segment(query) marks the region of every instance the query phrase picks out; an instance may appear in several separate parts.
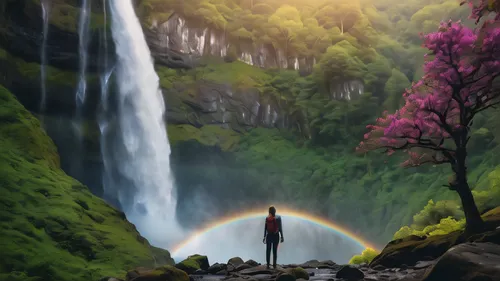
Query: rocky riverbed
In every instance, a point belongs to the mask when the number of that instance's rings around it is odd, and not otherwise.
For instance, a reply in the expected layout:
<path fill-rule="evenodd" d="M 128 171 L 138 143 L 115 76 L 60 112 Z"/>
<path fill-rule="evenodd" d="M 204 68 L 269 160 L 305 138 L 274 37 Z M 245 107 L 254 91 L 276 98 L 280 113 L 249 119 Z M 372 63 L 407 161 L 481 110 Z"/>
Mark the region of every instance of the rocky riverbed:
<path fill-rule="evenodd" d="M 493 243 L 487 242 L 485 243 L 463 243 L 451 248 L 442 256 L 433 260 L 419 261 L 412 265 L 402 265 L 398 267 L 388 268 L 379 264 L 375 265 L 362 264 L 358 265 L 339 265 L 332 261 L 321 261 L 313 260 L 300 264 L 281 265 L 274 269 L 268 269 L 263 265 L 252 260 L 245 261 L 237 257 L 231 259 L 225 264 L 217 263 L 210 265 L 206 256 L 194 255 L 179 263 L 174 266 L 164 266 L 153 269 L 139 268 L 128 272 L 125 281 L 299 281 L 307 280 L 314 281 L 495 281 L 500 280 L 500 245 Z M 106 277 L 100 281 L 123 281 L 119 279 Z"/>

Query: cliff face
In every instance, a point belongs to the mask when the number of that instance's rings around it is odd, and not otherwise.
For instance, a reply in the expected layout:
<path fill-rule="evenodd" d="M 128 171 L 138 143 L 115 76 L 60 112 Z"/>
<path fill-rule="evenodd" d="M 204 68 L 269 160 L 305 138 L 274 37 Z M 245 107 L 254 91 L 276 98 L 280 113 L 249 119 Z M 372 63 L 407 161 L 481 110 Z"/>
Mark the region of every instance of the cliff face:
<path fill-rule="evenodd" d="M 256 44 L 247 40 L 242 40 L 230 39 L 224 31 L 214 29 L 197 25 L 183 18 L 174 13 L 167 21 L 163 22 L 153 21 L 153 25 L 146 29 L 148 42 L 155 58 L 158 62 L 170 67 L 177 68 L 189 68 L 196 67 L 199 63 L 199 58 L 207 55 L 222 57 L 226 57 L 230 52 L 234 52 L 236 58 L 250 65 L 265 68 L 294 69 L 306 73 L 310 73 L 315 62 L 314 58 L 287 57 L 283 49 L 267 44 Z"/>
<path fill-rule="evenodd" d="M 197 127 L 212 124 L 218 124 L 225 128 L 237 131 L 242 132 L 251 127 L 281 128 L 285 128 L 289 125 L 287 117 L 283 109 L 280 108 L 276 100 L 266 95 L 262 95 L 256 88 L 244 89 L 234 89 L 231 85 L 214 83 L 209 81 L 198 81 L 195 85 L 191 86 L 189 95 L 185 95 L 186 85 L 178 84 L 171 88 L 167 89 L 163 89 L 169 101 L 167 104 L 167 114 L 169 123 L 176 124 L 190 124 Z M 180 107 L 180 102 L 189 105 L 188 107 Z"/>
<path fill-rule="evenodd" d="M 41 1 L 19 0 L 15 1 L 4 1 L 2 16 L 0 20 L 1 30 L 0 45 L 12 55 L 21 57 L 27 61 L 40 63 L 44 22 Z M 80 8 L 70 5 L 70 1 L 44 1 L 47 3 L 46 10 L 49 17 L 49 32 L 46 40 L 46 54 L 49 64 L 58 68 L 66 70 L 77 71 L 80 59 L 78 51 L 79 37 L 77 32 L 78 18 Z M 88 65 L 89 71 L 94 72 L 99 69 L 99 58 L 103 55 L 100 46 L 102 42 L 102 30 L 104 18 L 102 11 L 102 1 L 91 0 L 92 13 L 90 17 L 91 27 L 89 45 L 89 60 Z M 108 53 L 114 53 L 111 48 Z"/>

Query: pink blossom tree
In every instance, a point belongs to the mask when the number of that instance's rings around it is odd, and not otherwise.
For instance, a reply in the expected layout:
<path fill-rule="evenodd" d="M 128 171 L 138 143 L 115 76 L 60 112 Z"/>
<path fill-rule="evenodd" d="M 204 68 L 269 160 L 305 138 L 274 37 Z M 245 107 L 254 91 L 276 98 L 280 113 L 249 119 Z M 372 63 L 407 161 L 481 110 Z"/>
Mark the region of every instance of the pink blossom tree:
<path fill-rule="evenodd" d="M 376 124 L 367 126 L 369 131 L 365 136 L 365 141 L 360 143 L 357 149 L 362 152 L 384 148 L 389 155 L 397 151 L 406 151 L 410 158 L 402 164 L 405 166 L 418 166 L 425 163 L 441 164 L 446 163 L 451 165 L 453 176 L 447 186 L 458 193 L 461 199 L 466 219 L 468 230 L 481 229 L 483 222 L 468 184 L 466 163 L 467 146 L 470 136 L 470 128 L 477 114 L 500 103 L 500 90 L 494 83 L 496 78 L 500 76 L 500 28 L 479 29 L 472 30 L 459 23 L 450 22 L 440 24 L 439 31 L 423 36 L 424 46 L 431 51 L 424 66 L 424 76 L 403 94 L 405 105 L 394 114 L 384 113 L 383 117 L 377 119 Z"/>
<path fill-rule="evenodd" d="M 462 5 L 467 3 L 471 9 L 471 13 L 470 18 L 475 19 L 477 24 L 483 17 L 491 13 L 496 13 L 494 20 L 499 20 L 500 18 L 500 0 L 466 0 L 461 2 L 461 6 Z"/>

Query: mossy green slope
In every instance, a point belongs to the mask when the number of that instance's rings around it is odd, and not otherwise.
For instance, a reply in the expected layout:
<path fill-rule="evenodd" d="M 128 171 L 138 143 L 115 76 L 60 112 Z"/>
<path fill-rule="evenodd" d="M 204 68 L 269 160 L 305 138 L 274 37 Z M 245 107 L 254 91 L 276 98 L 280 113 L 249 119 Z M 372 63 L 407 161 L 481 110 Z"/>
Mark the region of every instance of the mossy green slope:
<path fill-rule="evenodd" d="M 82 184 L 65 174 L 59 167 L 59 158 L 55 145 L 40 127 L 39 121 L 30 114 L 4 87 L 0 85 L 0 191 L 2 195 L 0 199 L 0 251 L 2 255 L 0 266 L 0 280 L 96 280 L 104 276 L 124 276 L 127 270 L 139 265 L 150 266 L 155 262 L 172 263 L 168 252 L 152 247 L 148 243 L 125 218 L 124 214 L 106 204 L 104 201 L 92 195 Z"/>

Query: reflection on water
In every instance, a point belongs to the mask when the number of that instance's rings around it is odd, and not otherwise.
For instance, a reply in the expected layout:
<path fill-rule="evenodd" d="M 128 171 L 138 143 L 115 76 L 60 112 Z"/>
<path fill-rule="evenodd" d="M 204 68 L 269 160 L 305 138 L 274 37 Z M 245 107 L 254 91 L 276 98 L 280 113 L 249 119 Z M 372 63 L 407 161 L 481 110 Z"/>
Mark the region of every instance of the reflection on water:
<path fill-rule="evenodd" d="M 313 259 L 322 260 L 332 260 L 338 263 L 347 263 L 353 255 L 361 253 L 364 247 L 354 240 L 333 230 L 300 218 L 282 216 L 285 243 L 279 245 L 278 258 L 278 264 L 301 263 Z M 196 254 L 207 255 L 210 263 L 225 263 L 231 257 L 240 256 L 243 260 L 252 259 L 265 264 L 265 246 L 262 242 L 264 231 L 264 217 L 260 219 L 254 218 L 236 222 L 218 227 L 202 234 L 185 246 L 172 253 L 177 262 L 189 255 Z"/>

